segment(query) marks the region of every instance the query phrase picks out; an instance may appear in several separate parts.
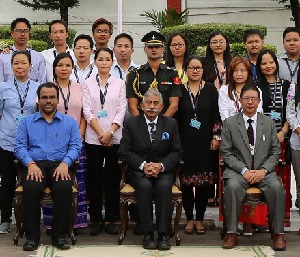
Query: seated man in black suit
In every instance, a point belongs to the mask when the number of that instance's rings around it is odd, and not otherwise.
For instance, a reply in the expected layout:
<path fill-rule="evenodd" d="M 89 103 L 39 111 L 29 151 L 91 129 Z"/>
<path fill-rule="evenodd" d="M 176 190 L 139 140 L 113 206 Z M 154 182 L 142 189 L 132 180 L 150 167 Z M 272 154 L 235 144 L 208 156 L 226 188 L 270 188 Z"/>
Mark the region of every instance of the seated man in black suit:
<path fill-rule="evenodd" d="M 177 123 L 174 119 L 164 116 L 158 116 L 163 107 L 163 100 L 160 92 L 156 89 L 150 88 L 144 95 L 142 104 L 143 114 L 128 118 L 125 122 L 124 128 L 119 150 L 119 155 L 120 159 L 128 164 L 128 182 L 135 188 L 139 215 L 144 236 L 143 245 L 144 249 L 151 249 L 168 250 L 171 248 L 168 237 L 169 227 L 171 223 L 172 213 L 172 186 L 174 179 L 174 167 L 180 161 L 182 152 Z M 154 240 L 154 236 L 152 220 L 152 202 L 153 190 L 156 195 L 156 214 L 158 238 L 156 244 Z"/>
<path fill-rule="evenodd" d="M 57 111 L 57 107 L 59 100 L 59 87 L 51 82 L 40 85 L 37 92 L 39 111 L 21 120 L 16 137 L 15 148 L 15 154 L 25 167 L 23 171 L 21 180 L 23 187 L 23 222 L 24 230 L 27 240 L 23 247 L 23 251 L 33 251 L 37 249 L 40 241 L 40 216 L 41 212 L 40 205 L 40 201 L 44 190 L 48 185 L 52 190 L 53 206 L 52 245 L 60 249 L 69 249 L 70 246 L 66 240 L 66 235 L 69 229 L 69 225 L 71 216 L 72 194 L 72 183 L 70 175 L 70 166 L 72 166 L 75 160 L 79 158 L 81 150 L 81 138 L 77 122 L 71 117 Z"/>

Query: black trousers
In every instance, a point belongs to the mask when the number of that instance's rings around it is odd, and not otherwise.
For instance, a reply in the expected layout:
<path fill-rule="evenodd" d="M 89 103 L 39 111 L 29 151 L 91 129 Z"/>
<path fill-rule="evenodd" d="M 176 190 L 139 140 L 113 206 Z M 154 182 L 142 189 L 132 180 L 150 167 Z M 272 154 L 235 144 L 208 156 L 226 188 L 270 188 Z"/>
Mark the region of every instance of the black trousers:
<path fill-rule="evenodd" d="M 195 206 L 196 214 L 196 220 L 199 221 L 203 221 L 210 192 L 209 193 L 210 188 L 209 186 L 197 187 L 195 187 L 195 195 L 192 186 L 182 186 L 182 201 L 187 221 L 195 219 L 194 218 L 193 211 Z"/>
<path fill-rule="evenodd" d="M 1 223 L 6 222 L 11 222 L 12 210 L 12 204 L 14 197 L 14 193 L 16 182 L 16 177 L 17 173 L 16 168 L 14 162 L 15 157 L 13 152 L 7 151 L 0 148 L 0 155 L 1 183 L 1 195 L 0 193 L 1 200 L 0 198 L 1 206 Z"/>
<path fill-rule="evenodd" d="M 118 151 L 119 145 L 114 145 L 110 148 L 100 145 L 95 145 L 86 143 L 87 170 L 87 193 L 90 201 L 89 208 L 90 220 L 93 222 L 102 222 L 103 218 L 102 216 L 103 192 L 105 196 L 105 221 L 112 222 L 119 220 L 119 206 L 120 192 L 119 194 L 120 186 L 121 172 L 118 163 Z M 103 166 L 104 160 L 105 158 L 105 169 Z"/>
<path fill-rule="evenodd" d="M 40 241 L 40 217 L 41 213 L 40 202 L 44 189 L 48 186 L 52 189 L 52 197 L 54 202 L 53 207 L 52 240 L 56 240 L 58 238 L 65 238 L 69 230 L 70 219 L 71 215 L 72 197 L 72 180 L 62 180 L 61 178 L 57 181 L 53 178 L 53 174 L 60 162 L 46 161 L 39 161 L 35 163 L 41 170 L 44 177 L 41 182 L 29 179 L 27 180 L 28 171 L 25 167 L 22 174 L 23 196 L 23 221 L 24 229 L 27 240 L 33 240 Z M 68 174 L 71 174 L 70 169 Z"/>
<path fill-rule="evenodd" d="M 155 192 L 155 205 L 156 221 L 157 233 L 163 233 L 168 234 L 171 222 L 172 214 L 172 186 L 174 178 L 173 174 L 165 172 L 159 174 L 157 178 L 149 178 L 144 175 L 140 177 L 136 172 L 132 172 L 128 178 L 129 182 L 134 188 L 136 192 L 137 202 L 140 224 L 141 228 L 144 233 L 153 232 L 153 207 L 152 209 L 153 192 Z"/>

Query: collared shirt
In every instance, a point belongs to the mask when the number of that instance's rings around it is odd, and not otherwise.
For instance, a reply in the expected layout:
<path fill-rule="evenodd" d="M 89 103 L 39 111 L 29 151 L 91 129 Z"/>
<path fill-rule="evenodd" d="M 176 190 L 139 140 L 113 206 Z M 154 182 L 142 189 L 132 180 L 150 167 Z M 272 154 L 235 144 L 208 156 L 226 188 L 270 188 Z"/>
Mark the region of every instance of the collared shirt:
<path fill-rule="evenodd" d="M 290 81 L 292 83 L 297 83 L 297 75 L 299 68 L 299 59 L 295 61 L 291 60 L 286 53 L 281 56 L 278 56 L 277 58 L 279 66 L 279 76 L 281 79 Z"/>
<path fill-rule="evenodd" d="M 158 118 L 158 116 L 154 119 L 156 120 L 151 121 L 147 119 L 146 115 L 144 115 L 146 121 L 149 134 L 150 140 L 151 141 L 152 140 L 151 137 L 151 126 L 150 128 L 149 123 L 154 123 L 155 126 L 154 126 L 153 130 L 156 131 L 156 126 Z"/>
<path fill-rule="evenodd" d="M 116 60 L 113 64 L 112 69 L 111 67 L 110 73 L 112 76 L 117 77 L 125 81 L 126 79 L 126 77 L 130 69 L 131 70 L 133 68 L 137 68 L 140 66 L 131 61 L 129 66 L 128 67 L 125 71 L 121 68 L 117 61 Z"/>
<path fill-rule="evenodd" d="M 54 46 L 53 48 L 45 50 L 44 49 L 41 53 L 44 57 L 46 65 L 46 81 L 48 82 L 52 82 L 54 81 L 53 74 L 53 62 L 55 58 L 58 54 L 58 52 Z M 66 52 L 68 52 L 71 56 L 75 63 L 76 58 L 75 57 L 72 49 L 70 49 L 67 45 L 67 49 Z"/>
<path fill-rule="evenodd" d="M 80 68 L 76 62 L 73 70 L 71 75 L 70 76 L 70 80 L 75 83 L 83 84 L 84 81 L 90 77 L 94 76 L 98 73 L 98 69 L 97 68 L 92 61 L 84 70 Z"/>
<path fill-rule="evenodd" d="M 295 106 L 295 84 L 291 84 L 287 95 L 286 117 L 286 119 L 289 124 L 292 131 L 293 131 L 291 136 L 290 139 L 291 148 L 295 150 L 300 151 L 300 138 L 295 131 L 295 129 L 300 128 L 300 105 Z"/>
<path fill-rule="evenodd" d="M 257 81 L 257 76 L 256 65 L 250 61 L 249 57 L 247 54 L 245 57 L 249 62 L 251 66 L 252 72 L 252 81 L 255 85 Z"/>
<path fill-rule="evenodd" d="M 40 112 L 37 112 L 25 118 L 21 121 L 17 132 L 16 138 L 15 149 L 14 147 L 16 157 L 26 166 L 27 166 L 29 162 L 45 160 L 54 161 L 65 162 L 69 167 L 73 164 L 75 160 L 79 158 L 82 144 L 79 129 L 76 120 L 64 114 L 56 112 L 51 122 L 47 122 Z"/>
<path fill-rule="evenodd" d="M 44 58 L 42 54 L 31 49 L 27 48 L 26 51 L 30 52 L 31 58 L 32 68 L 30 69 L 29 74 L 29 78 L 34 81 L 38 82 L 41 84 L 46 82 L 46 73 L 45 62 Z M 14 45 L 13 44 L 12 49 L 8 54 L 4 53 L 0 54 L 0 82 L 4 82 L 13 79 L 14 76 L 11 63 L 12 54 L 17 51 L 18 51 Z"/>
<path fill-rule="evenodd" d="M 14 150 L 15 137 L 19 123 L 21 111 L 21 107 L 20 98 L 13 79 L 8 81 L 0 83 L 0 147 L 5 150 L 13 152 Z M 23 118 L 31 114 L 36 112 L 36 104 L 37 90 L 40 83 L 30 80 L 29 88 L 27 94 L 24 104 L 23 111 Z M 18 87 L 22 101 L 23 101 L 26 89 L 28 82 L 28 80 L 24 83 L 17 81 Z"/>
<path fill-rule="evenodd" d="M 104 86 L 99 76 L 99 86 L 95 76 L 85 80 L 82 86 L 82 93 L 83 113 L 86 120 L 88 124 L 87 125 L 85 136 L 85 141 L 90 144 L 100 145 L 97 134 L 90 125 L 91 120 L 94 119 L 98 122 L 99 126 L 105 131 L 110 131 L 113 122 L 119 125 L 119 127 L 115 132 L 114 136 L 112 139 L 113 144 L 120 144 L 120 140 L 122 136 L 122 132 L 123 124 L 126 108 L 126 99 L 124 81 L 118 78 L 110 76 L 107 81 L 107 89 L 105 97 L 105 102 L 102 110 L 102 105 L 100 99 L 100 90 L 105 91 L 106 84 Z M 106 117 L 101 116 L 100 114 L 104 109 L 107 113 Z"/>

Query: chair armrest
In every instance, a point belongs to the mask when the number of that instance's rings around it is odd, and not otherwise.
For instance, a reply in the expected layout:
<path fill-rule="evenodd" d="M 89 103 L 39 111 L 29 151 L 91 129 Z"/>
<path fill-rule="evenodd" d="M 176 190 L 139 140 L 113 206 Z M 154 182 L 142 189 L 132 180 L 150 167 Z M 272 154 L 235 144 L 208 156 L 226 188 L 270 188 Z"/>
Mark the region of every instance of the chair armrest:
<path fill-rule="evenodd" d="M 120 160 L 118 162 L 119 167 L 121 171 L 121 177 L 120 186 L 120 190 L 122 190 L 126 183 L 125 181 L 127 168 L 127 164 L 124 162 Z"/>
<path fill-rule="evenodd" d="M 75 160 L 74 164 L 71 168 L 71 172 L 73 184 L 73 186 L 77 189 L 78 187 L 76 175 L 80 162 L 78 159 L 76 160 Z"/>
<path fill-rule="evenodd" d="M 175 179 L 174 183 L 176 187 L 180 190 L 181 189 L 181 185 L 179 175 L 180 177 L 180 171 L 184 164 L 184 162 L 182 160 L 176 165 L 175 170 Z"/>

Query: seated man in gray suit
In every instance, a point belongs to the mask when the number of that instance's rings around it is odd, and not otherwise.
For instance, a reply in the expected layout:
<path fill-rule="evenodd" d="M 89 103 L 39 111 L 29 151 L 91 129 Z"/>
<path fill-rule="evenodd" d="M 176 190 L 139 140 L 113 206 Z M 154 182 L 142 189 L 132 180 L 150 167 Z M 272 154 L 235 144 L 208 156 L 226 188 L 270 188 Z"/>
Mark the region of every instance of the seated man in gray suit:
<path fill-rule="evenodd" d="M 128 181 L 135 189 L 136 193 L 138 210 L 141 228 L 144 234 L 143 247 L 147 249 L 169 250 L 171 248 L 168 237 L 169 227 L 171 223 L 172 213 L 172 186 L 174 179 L 174 167 L 180 161 L 182 152 L 177 123 L 173 118 L 159 115 L 163 107 L 163 99 L 161 94 L 157 89 L 151 88 L 143 95 L 142 108 L 144 113 L 137 116 L 130 117 L 125 121 L 122 138 L 120 143 L 119 152 L 120 159 L 128 164 L 127 175 Z M 157 244 L 154 239 L 152 216 L 152 202 L 153 190 L 156 195 L 156 222 L 158 234 Z"/>
<path fill-rule="evenodd" d="M 273 223 L 273 250 L 286 250 L 286 244 L 284 236 L 285 196 L 285 191 L 279 178 L 274 170 L 278 162 L 281 151 L 280 144 L 277 137 L 277 132 L 274 121 L 270 118 L 256 111 L 260 100 L 260 93 L 256 86 L 250 85 L 245 85 L 241 91 L 240 96 L 240 100 L 243 111 L 233 116 L 226 119 L 223 124 L 222 137 L 222 142 L 220 148 L 226 167 L 223 176 L 225 182 L 224 189 L 224 200 L 226 212 L 227 233 L 222 247 L 228 249 L 233 248 L 238 244 L 237 235 L 238 218 L 240 214 L 242 201 L 245 197 L 247 189 L 252 185 L 254 185 L 262 190 L 268 206 L 271 220 Z"/>

